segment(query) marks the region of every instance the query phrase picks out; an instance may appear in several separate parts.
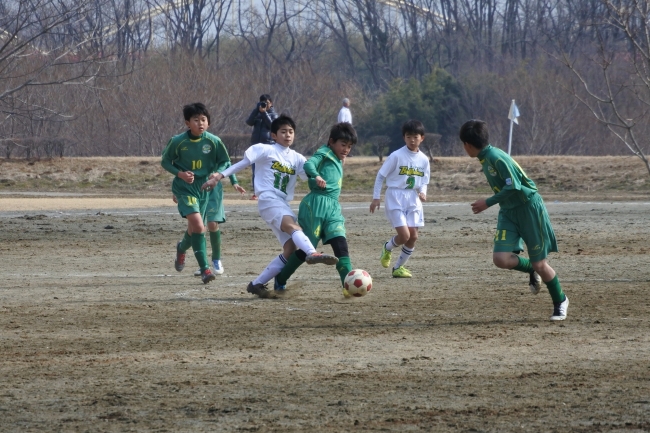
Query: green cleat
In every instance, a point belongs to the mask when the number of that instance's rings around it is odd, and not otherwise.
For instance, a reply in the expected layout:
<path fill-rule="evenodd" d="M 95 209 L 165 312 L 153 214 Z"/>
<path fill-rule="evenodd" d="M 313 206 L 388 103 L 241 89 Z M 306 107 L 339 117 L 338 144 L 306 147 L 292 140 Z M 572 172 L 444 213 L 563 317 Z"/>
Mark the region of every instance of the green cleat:
<path fill-rule="evenodd" d="M 412 275 L 409 270 L 408 270 L 402 266 L 398 268 L 393 270 L 392 274 L 393 278 L 410 278 L 413 276 Z"/>
<path fill-rule="evenodd" d="M 382 253 L 380 258 L 380 262 L 381 264 L 384 268 L 388 268 L 390 265 L 391 260 L 392 252 L 386 249 L 384 244 L 382 248 Z"/>

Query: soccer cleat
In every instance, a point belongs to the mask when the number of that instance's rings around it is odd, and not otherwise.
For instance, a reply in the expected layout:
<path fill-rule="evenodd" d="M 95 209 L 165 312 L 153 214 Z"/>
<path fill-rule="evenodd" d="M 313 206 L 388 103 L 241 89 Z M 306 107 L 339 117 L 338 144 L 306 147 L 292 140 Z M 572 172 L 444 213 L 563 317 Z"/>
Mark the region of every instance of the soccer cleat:
<path fill-rule="evenodd" d="M 201 277 L 202 273 L 200 269 L 196 270 L 198 271 L 195 271 L 193 275 L 196 277 Z"/>
<path fill-rule="evenodd" d="M 202 272 L 201 277 L 203 283 L 206 284 L 216 279 L 216 277 L 209 268 Z"/>
<path fill-rule="evenodd" d="M 247 292 L 256 295 L 260 297 L 267 297 L 268 290 L 266 285 L 261 283 L 257 284 L 253 284 L 253 282 L 250 282 L 247 287 Z"/>
<path fill-rule="evenodd" d="M 280 284 L 278 281 L 277 275 L 274 279 L 274 290 L 277 291 L 285 291 L 286 289 L 286 283 L 284 284 Z"/>
<path fill-rule="evenodd" d="M 402 266 L 401 266 L 396 269 L 393 269 L 393 270 L 392 274 L 393 278 L 410 278 L 413 276 L 412 275 L 409 270 L 408 270 Z"/>
<path fill-rule="evenodd" d="M 382 248 L 382 253 L 380 258 L 380 262 L 381 264 L 384 268 L 388 268 L 390 265 L 391 260 L 392 252 L 386 249 L 385 247 L 385 243 Z"/>
<path fill-rule="evenodd" d="M 338 258 L 334 256 L 317 252 L 315 252 L 305 257 L 305 262 L 309 264 L 315 264 L 320 263 L 328 265 L 334 265 L 338 263 Z"/>
<path fill-rule="evenodd" d="M 566 319 L 569 302 L 568 298 L 565 294 L 565 300 L 560 303 L 554 303 L 554 309 L 553 314 L 550 318 L 551 321 L 561 321 Z"/>
<path fill-rule="evenodd" d="M 224 269 L 222 265 L 221 260 L 217 259 L 213 259 L 212 261 L 214 272 L 215 274 L 219 274 L 220 275 L 224 273 Z"/>
<path fill-rule="evenodd" d="M 175 261 L 175 269 L 179 272 L 180 272 L 184 269 L 185 265 L 185 259 L 186 255 L 185 252 L 180 252 L 179 248 L 181 244 L 180 240 L 177 244 L 176 258 Z"/>
<path fill-rule="evenodd" d="M 529 282 L 529 288 L 532 294 L 536 295 L 540 292 L 542 280 L 540 276 L 534 271 L 533 271 L 528 275 L 530 275 Z"/>

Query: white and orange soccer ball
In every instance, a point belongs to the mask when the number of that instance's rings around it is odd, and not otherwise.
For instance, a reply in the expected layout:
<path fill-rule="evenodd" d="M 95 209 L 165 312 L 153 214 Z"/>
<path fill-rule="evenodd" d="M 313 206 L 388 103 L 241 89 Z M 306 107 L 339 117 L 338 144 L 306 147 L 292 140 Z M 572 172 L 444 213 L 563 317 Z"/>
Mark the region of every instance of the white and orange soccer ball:
<path fill-rule="evenodd" d="M 366 295 L 372 288 L 372 279 L 370 275 L 367 271 L 360 269 L 354 269 L 347 274 L 344 281 L 344 286 L 343 293 L 345 297 L 361 297 Z"/>

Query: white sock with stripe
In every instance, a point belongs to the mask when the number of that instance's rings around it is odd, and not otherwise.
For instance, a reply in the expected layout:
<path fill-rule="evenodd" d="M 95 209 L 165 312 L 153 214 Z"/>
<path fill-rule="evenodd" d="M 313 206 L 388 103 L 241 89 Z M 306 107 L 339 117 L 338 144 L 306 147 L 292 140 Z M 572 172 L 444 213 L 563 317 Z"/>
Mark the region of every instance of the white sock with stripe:
<path fill-rule="evenodd" d="M 253 282 L 253 284 L 266 284 L 277 275 L 278 275 L 286 263 L 286 260 L 282 254 L 273 259 L 266 268 Z"/>
<path fill-rule="evenodd" d="M 399 245 L 395 243 L 395 240 L 396 236 L 393 236 L 389 241 L 385 243 L 385 249 L 388 251 L 392 251 L 395 247 L 399 246 Z"/>
<path fill-rule="evenodd" d="M 393 269 L 396 269 L 400 267 L 400 266 L 404 266 L 411 256 L 414 250 L 409 248 L 405 246 L 402 246 L 401 252 L 397 261 L 395 264 Z"/>

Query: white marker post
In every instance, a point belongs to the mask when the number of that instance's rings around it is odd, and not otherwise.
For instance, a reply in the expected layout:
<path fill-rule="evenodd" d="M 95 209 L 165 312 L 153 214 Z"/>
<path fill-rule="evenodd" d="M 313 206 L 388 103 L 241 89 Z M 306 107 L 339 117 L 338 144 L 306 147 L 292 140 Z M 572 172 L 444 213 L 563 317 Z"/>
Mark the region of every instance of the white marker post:
<path fill-rule="evenodd" d="M 513 128 L 513 123 L 519 124 L 517 119 L 520 115 L 519 111 L 514 99 L 513 99 L 511 103 L 510 110 L 509 109 L 508 119 L 510 119 L 510 126 L 508 146 L 508 155 L 512 154 L 511 153 L 512 138 Z"/>

